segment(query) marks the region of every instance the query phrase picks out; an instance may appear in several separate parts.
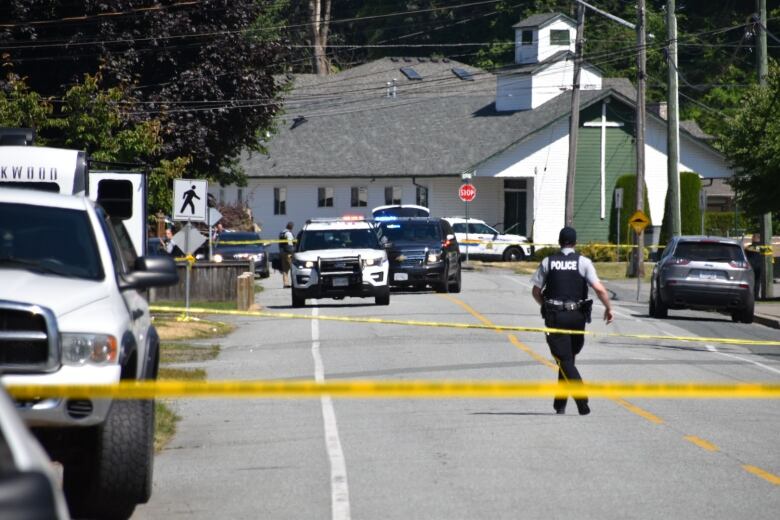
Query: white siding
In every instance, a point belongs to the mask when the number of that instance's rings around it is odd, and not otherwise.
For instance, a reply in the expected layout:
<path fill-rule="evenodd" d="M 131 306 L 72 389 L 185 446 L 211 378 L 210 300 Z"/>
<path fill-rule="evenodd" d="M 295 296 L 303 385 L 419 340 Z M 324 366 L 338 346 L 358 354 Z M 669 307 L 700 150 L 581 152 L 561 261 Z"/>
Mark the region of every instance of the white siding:
<path fill-rule="evenodd" d="M 565 189 L 568 160 L 568 118 L 564 118 L 498 155 L 488 160 L 477 168 L 476 175 L 479 180 L 485 177 L 510 178 L 529 178 L 528 216 L 527 221 L 534 241 L 555 243 L 560 229 L 564 224 Z M 500 218 L 491 222 L 499 222 L 503 217 L 503 186 L 500 186 L 501 196 L 497 209 Z M 483 219 L 490 222 L 488 218 Z"/>
<path fill-rule="evenodd" d="M 652 118 L 648 118 L 645 136 L 646 140 L 645 155 L 646 153 L 645 175 L 652 221 L 653 225 L 660 226 L 663 218 L 665 201 L 668 185 L 667 162 L 667 142 L 666 125 Z M 705 178 L 715 178 L 730 177 L 733 173 L 719 154 L 705 145 L 681 133 L 680 138 L 680 161 L 678 167 L 679 172 L 692 171 Z"/>
<path fill-rule="evenodd" d="M 533 41 L 531 45 L 522 45 L 521 41 L 523 29 L 517 29 L 515 32 L 515 43 L 516 47 L 515 52 L 515 63 L 519 64 L 532 63 L 537 62 L 538 46 L 538 32 L 534 29 L 524 29 L 527 30 L 532 30 L 533 34 Z"/>
<path fill-rule="evenodd" d="M 573 80 L 573 61 L 567 60 L 562 60 L 551 65 L 533 75 L 507 74 L 498 76 L 497 81 L 496 110 L 501 111 L 527 110 L 537 107 L 558 96 L 563 92 L 572 88 Z M 593 69 L 584 67 L 581 71 L 580 84 L 582 90 L 600 90 L 602 86 L 602 77 Z"/>
<path fill-rule="evenodd" d="M 556 21 L 542 28 L 538 33 L 539 40 L 537 61 L 543 61 L 557 52 L 564 50 L 568 50 L 574 53 L 576 34 L 576 27 L 565 20 L 556 20 Z M 568 30 L 570 34 L 569 42 L 568 46 L 557 45 L 553 46 L 550 42 L 550 34 L 552 30 Z"/>

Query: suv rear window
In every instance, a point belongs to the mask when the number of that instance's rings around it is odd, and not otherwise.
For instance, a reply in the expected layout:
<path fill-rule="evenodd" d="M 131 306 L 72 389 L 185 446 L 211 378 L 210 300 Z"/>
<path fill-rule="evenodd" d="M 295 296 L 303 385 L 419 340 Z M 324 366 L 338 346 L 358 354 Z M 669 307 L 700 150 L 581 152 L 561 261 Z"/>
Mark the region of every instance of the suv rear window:
<path fill-rule="evenodd" d="M 674 252 L 674 257 L 697 261 L 725 262 L 736 261 L 744 261 L 744 255 L 742 250 L 738 245 L 713 242 L 680 242 Z"/>

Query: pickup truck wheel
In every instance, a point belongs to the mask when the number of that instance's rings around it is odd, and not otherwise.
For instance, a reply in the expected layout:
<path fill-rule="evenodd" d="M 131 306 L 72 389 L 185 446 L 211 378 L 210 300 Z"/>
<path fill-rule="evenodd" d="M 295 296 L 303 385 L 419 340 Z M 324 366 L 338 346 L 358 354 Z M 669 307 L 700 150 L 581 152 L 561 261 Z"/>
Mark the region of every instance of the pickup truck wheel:
<path fill-rule="evenodd" d="M 448 264 L 445 268 L 445 273 L 443 277 L 443 281 L 435 284 L 434 287 L 436 293 L 449 293 L 449 278 L 450 276 Z"/>
<path fill-rule="evenodd" d="M 295 289 L 291 289 L 292 299 L 292 307 L 295 308 L 300 308 L 305 306 L 305 297 L 300 296 Z"/>
<path fill-rule="evenodd" d="M 131 516 L 137 504 L 147 502 L 151 495 L 154 450 L 154 400 L 114 400 L 105 423 L 97 427 L 85 430 L 80 442 L 84 455 L 64 468 L 64 488 L 71 515 L 75 518 L 99 518 L 126 519 Z"/>

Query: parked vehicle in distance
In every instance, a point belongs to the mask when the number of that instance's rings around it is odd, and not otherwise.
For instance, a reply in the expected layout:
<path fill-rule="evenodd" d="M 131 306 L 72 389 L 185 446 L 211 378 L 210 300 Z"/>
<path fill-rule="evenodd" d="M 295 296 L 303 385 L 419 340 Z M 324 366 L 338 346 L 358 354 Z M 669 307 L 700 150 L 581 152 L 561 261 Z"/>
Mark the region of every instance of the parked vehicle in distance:
<path fill-rule="evenodd" d="M 269 255 L 265 244 L 258 233 L 253 232 L 231 231 L 225 231 L 218 234 L 216 239 L 213 244 L 213 249 L 212 260 L 216 262 L 231 261 L 243 261 L 254 260 L 255 277 L 268 278 L 270 275 L 270 268 Z"/>
<path fill-rule="evenodd" d="M 63 492 L 52 462 L 18 415 L 15 404 L 9 397 L 4 388 L 0 384 L 0 516 L 5 519 L 41 519 L 66 520 L 70 518 Z"/>
<path fill-rule="evenodd" d="M 651 281 L 649 309 L 650 316 L 657 318 L 667 318 L 669 309 L 691 309 L 720 310 L 730 312 L 733 322 L 752 323 L 754 314 L 754 275 L 740 242 L 731 238 L 696 236 L 680 236 L 672 239 L 665 248 L 662 256 L 653 269 Z"/>
<path fill-rule="evenodd" d="M 493 260 L 516 261 L 521 261 L 531 256 L 531 246 L 528 239 L 524 236 L 512 234 L 503 234 L 479 219 L 458 217 L 444 217 L 452 226 L 463 254 L 468 253 L 469 257 Z"/>
<path fill-rule="evenodd" d="M 390 298 L 387 255 L 380 244 L 372 222 L 359 219 L 313 219 L 305 224 L 299 235 L 295 253 L 292 258 L 291 274 L 292 286 L 291 291 L 293 307 L 303 307 L 307 298 L 374 297 L 376 305 L 389 305 Z"/>
<path fill-rule="evenodd" d="M 444 293 L 449 292 L 458 293 L 461 289 L 461 266 L 459 246 L 451 226 L 446 220 L 435 218 L 407 218 L 380 221 L 377 228 L 380 239 L 386 249 L 390 266 L 390 285 L 398 287 L 423 288 L 430 284 L 437 292 Z"/>
<path fill-rule="evenodd" d="M 385 205 L 376 207 L 372 209 L 372 215 L 374 220 L 382 220 L 386 218 L 403 217 L 426 217 L 430 215 L 430 210 L 426 207 L 418 205 L 413 205 L 409 204 L 405 205 L 401 204 L 402 205 Z"/>

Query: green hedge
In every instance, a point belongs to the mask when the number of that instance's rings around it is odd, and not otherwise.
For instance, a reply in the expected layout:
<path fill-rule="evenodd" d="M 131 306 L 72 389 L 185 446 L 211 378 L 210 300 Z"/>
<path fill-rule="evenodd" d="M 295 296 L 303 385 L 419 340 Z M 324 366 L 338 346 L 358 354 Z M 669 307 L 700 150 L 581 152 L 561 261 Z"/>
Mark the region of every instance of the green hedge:
<path fill-rule="evenodd" d="M 620 212 L 620 244 L 626 244 L 631 242 L 633 235 L 633 231 L 628 224 L 628 219 L 636 212 L 636 175 L 629 174 L 619 177 L 616 182 L 616 188 L 623 188 L 623 207 Z M 610 220 L 609 239 L 610 243 L 617 244 L 617 231 L 616 227 L 617 217 L 617 211 L 615 208 L 614 192 L 613 191 L 610 214 Z M 644 212 L 646 216 L 652 220 L 648 200 L 646 186 L 644 192 Z"/>
<path fill-rule="evenodd" d="M 614 246 L 608 246 L 601 244 L 588 243 L 576 246 L 576 251 L 596 262 L 613 262 L 617 261 L 617 252 L 618 248 Z M 539 261 L 544 258 L 559 251 L 559 247 L 545 247 L 536 250 L 532 256 L 532 260 Z M 620 259 L 623 263 L 627 260 L 629 251 L 633 249 L 631 246 L 620 246 Z M 649 258 L 649 251 L 645 247 L 644 256 L 645 261 Z"/>
<path fill-rule="evenodd" d="M 735 216 L 734 212 L 705 212 L 705 231 L 707 235 L 725 236 L 734 235 L 735 221 Z M 740 213 L 737 217 L 736 227 L 738 228 L 738 232 L 747 229 L 750 225 L 747 217 Z"/>
<path fill-rule="evenodd" d="M 680 198 L 681 220 L 681 230 L 683 235 L 697 235 L 701 233 L 701 212 L 699 208 L 699 194 L 701 190 L 701 180 L 698 174 L 693 172 L 680 172 Z M 671 222 L 671 214 L 672 208 L 669 202 L 669 193 L 667 190 L 667 196 L 665 202 L 665 207 L 659 244 L 667 244 L 672 235 Z"/>

